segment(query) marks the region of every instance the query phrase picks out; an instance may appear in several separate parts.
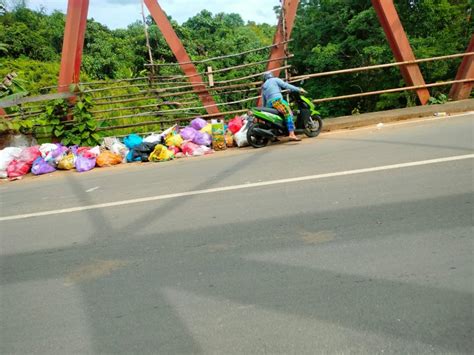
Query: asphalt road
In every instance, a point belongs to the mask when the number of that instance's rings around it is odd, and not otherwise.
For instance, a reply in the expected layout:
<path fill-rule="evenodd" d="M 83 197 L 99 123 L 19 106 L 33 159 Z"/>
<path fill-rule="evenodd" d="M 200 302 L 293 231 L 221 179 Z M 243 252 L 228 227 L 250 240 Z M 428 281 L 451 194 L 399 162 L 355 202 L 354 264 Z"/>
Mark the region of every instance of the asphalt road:
<path fill-rule="evenodd" d="M 258 150 L 248 149 L 159 164 L 134 164 L 82 173 L 68 172 L 0 184 L 1 281 L 0 316 L 0 354 L 145 353 L 179 354 L 194 353 L 244 354 L 277 353 L 307 354 L 322 353 L 471 353 L 473 348 L 473 132 L 474 114 L 344 132 L 329 133 L 301 143 L 280 144 Z"/>

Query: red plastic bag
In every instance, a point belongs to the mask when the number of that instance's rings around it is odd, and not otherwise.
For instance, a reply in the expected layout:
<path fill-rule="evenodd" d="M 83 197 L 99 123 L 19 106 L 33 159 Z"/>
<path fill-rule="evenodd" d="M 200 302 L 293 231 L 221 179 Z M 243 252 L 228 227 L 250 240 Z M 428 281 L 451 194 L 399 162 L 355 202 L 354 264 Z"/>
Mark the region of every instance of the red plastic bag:
<path fill-rule="evenodd" d="M 243 124 L 242 118 L 240 116 L 236 116 L 231 120 L 229 121 L 228 128 L 232 133 L 233 134 L 235 134 L 242 128 Z"/>
<path fill-rule="evenodd" d="M 11 161 L 7 168 L 7 172 L 8 178 L 12 179 L 20 177 L 27 174 L 30 170 L 31 168 L 31 164 L 24 161 L 15 160 Z"/>
<path fill-rule="evenodd" d="M 39 146 L 31 146 L 33 147 L 28 147 L 22 150 L 22 151 L 18 160 L 27 163 L 31 166 L 34 161 L 40 156 L 41 156 L 41 153 L 39 149 Z"/>

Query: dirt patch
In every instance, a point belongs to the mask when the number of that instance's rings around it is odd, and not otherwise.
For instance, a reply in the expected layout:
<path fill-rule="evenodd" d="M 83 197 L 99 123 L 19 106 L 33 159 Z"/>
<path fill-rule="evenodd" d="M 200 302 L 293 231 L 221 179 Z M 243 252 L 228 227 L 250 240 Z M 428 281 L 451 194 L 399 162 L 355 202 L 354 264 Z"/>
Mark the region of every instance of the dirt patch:
<path fill-rule="evenodd" d="M 117 260 L 100 260 L 102 261 L 97 261 L 90 264 L 80 266 L 79 268 L 73 271 L 66 276 L 65 281 L 65 286 L 71 286 L 71 285 L 89 281 L 92 281 L 108 275 L 120 268 L 124 267 L 128 262 Z"/>

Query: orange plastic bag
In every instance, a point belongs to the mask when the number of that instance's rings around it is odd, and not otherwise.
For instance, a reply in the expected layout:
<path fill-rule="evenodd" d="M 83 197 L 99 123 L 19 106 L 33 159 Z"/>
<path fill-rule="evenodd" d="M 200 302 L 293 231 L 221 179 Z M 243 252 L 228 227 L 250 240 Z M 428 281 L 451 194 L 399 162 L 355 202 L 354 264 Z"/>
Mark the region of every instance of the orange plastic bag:
<path fill-rule="evenodd" d="M 113 153 L 109 151 L 102 151 L 97 158 L 96 162 L 97 166 L 101 167 L 106 166 L 110 166 L 114 165 L 119 164 L 122 162 L 122 158 L 120 155 Z"/>

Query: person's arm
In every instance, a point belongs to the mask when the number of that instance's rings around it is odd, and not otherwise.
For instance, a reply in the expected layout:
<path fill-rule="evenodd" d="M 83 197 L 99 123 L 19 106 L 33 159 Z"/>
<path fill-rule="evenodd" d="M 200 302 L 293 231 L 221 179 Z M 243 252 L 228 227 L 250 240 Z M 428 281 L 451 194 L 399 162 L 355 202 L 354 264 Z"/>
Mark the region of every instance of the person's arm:
<path fill-rule="evenodd" d="M 277 81 L 280 88 L 292 91 L 293 92 L 302 92 L 302 88 L 297 87 L 290 84 L 278 78 Z"/>

